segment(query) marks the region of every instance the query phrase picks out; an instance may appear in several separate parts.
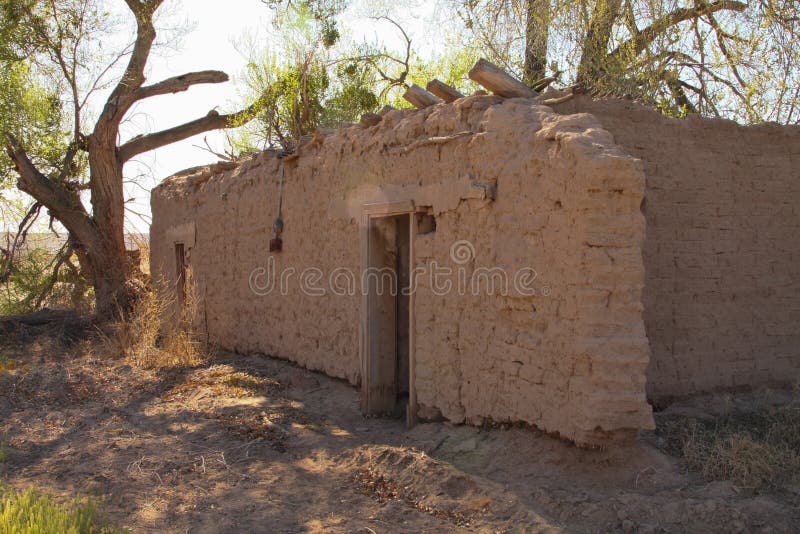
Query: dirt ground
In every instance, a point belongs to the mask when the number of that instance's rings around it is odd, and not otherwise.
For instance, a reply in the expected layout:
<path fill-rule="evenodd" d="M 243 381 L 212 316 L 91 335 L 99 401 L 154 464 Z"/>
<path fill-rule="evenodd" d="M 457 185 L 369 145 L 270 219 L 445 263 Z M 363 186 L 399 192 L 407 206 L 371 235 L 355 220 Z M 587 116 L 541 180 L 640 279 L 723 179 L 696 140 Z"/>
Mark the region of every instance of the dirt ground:
<path fill-rule="evenodd" d="M 787 487 L 758 492 L 726 482 L 706 482 L 644 440 L 629 448 L 602 451 L 584 450 L 526 427 L 484 429 L 429 422 L 407 429 L 402 420 L 366 419 L 359 412 L 357 391 L 347 384 L 267 357 L 219 354 L 207 364 L 194 369 L 141 371 L 121 361 L 101 357 L 83 341 L 67 349 L 48 338 L 22 331 L 0 334 L 0 439 L 10 457 L 0 465 L 0 480 L 13 487 L 37 486 L 59 496 L 91 495 L 100 497 L 111 522 L 136 532 L 632 532 L 793 532 L 800 521 L 800 487 Z"/>

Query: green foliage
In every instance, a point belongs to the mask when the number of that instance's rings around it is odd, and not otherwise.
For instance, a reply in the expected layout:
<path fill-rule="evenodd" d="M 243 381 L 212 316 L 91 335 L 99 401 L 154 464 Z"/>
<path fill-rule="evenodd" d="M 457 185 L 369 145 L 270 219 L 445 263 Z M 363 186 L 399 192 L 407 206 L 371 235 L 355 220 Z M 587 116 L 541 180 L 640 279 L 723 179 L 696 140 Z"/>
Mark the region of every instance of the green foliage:
<path fill-rule="evenodd" d="M 252 94 L 262 94 L 260 111 L 254 120 L 247 124 L 232 138 L 233 152 L 246 153 L 277 145 L 289 146 L 302 136 L 313 133 L 317 127 L 336 127 L 345 122 L 356 122 L 362 114 L 377 109 L 379 101 L 373 90 L 374 84 L 367 69 L 360 66 L 341 66 L 330 70 L 322 60 L 312 57 L 294 64 L 279 62 L 273 57 L 261 63 L 253 62 L 249 64 L 245 79 L 248 92 Z"/>
<path fill-rule="evenodd" d="M 107 68 L 115 53 L 100 45 L 100 37 L 111 31 L 115 23 L 103 0 L 0 0 L 0 137 L 13 136 L 42 173 L 54 179 L 58 177 L 71 183 L 86 181 L 87 160 L 85 152 L 79 150 L 74 158 L 64 158 L 69 148 L 77 146 L 81 132 L 81 119 L 92 92 L 104 87 L 102 75 L 110 72 Z M 4 150 L 0 157 L 0 188 L 15 178 L 9 159 Z"/>
<path fill-rule="evenodd" d="M 427 60 L 417 55 L 412 55 L 409 65 L 408 83 L 425 87 L 430 80 L 437 79 L 451 86 L 465 94 L 469 94 L 482 87 L 468 79 L 468 73 L 480 57 L 479 53 L 472 48 L 454 46 L 449 53 L 437 56 Z M 409 103 L 401 97 L 404 93 L 404 89 L 393 91 L 386 95 L 386 103 L 398 108 L 410 107 Z"/>
<path fill-rule="evenodd" d="M 120 532 L 116 529 L 100 523 L 97 505 L 93 502 L 76 499 L 66 504 L 58 504 L 52 498 L 33 489 L 22 491 L 14 491 L 0 487 L 0 531 L 4 534 L 87 534 Z"/>
<path fill-rule="evenodd" d="M 328 95 L 324 103 L 325 109 L 321 126 L 330 127 L 335 127 L 344 122 L 357 122 L 364 113 L 374 111 L 379 107 L 380 103 L 376 91 L 376 81 L 374 75 L 369 66 L 355 62 L 339 63 L 336 67 L 333 90 Z"/>
<path fill-rule="evenodd" d="M 230 140 L 233 154 L 249 153 L 275 146 L 292 146 L 301 136 L 313 133 L 317 127 L 336 127 L 345 122 L 356 122 L 363 113 L 377 110 L 380 104 L 376 91 L 377 81 L 374 71 L 363 61 L 336 58 L 326 42 L 325 29 L 308 9 L 302 4 L 293 9 L 282 12 L 278 40 L 280 47 L 270 47 L 270 52 L 252 52 L 253 58 L 249 63 L 242 79 L 244 97 L 249 100 L 259 100 L 260 108 L 255 119 L 244 125 Z"/>
<path fill-rule="evenodd" d="M 418 58 L 413 62 L 410 77 L 417 83 L 423 86 L 429 81 L 435 78 L 454 87 L 464 93 L 469 93 L 481 87 L 467 77 L 469 72 L 481 56 L 477 51 L 464 47 L 454 47 L 449 54 L 438 56 L 427 61 Z"/>
<path fill-rule="evenodd" d="M 27 147 L 35 162 L 43 172 L 53 172 L 59 165 L 67 144 L 64 128 L 63 106 L 55 91 L 51 90 L 33 74 L 30 63 L 26 61 L 0 62 L 0 131 L 7 135 L 12 135 Z M 10 159 L 4 151 L 0 156 L 0 187 L 9 187 L 15 177 Z M 75 165 L 82 165 L 83 161 L 79 160 Z M 76 166 L 75 172 L 80 172 Z"/>
<path fill-rule="evenodd" d="M 298 12 L 305 13 L 318 24 L 318 34 L 323 45 L 327 48 L 334 46 L 339 40 L 341 36 L 335 17 L 344 10 L 347 4 L 346 0 L 302 0 L 298 1 L 286 0 L 261 0 L 278 14 L 275 20 L 275 24 L 280 27 L 286 18 L 290 19 Z"/>
<path fill-rule="evenodd" d="M 0 316 L 27 313 L 37 310 L 41 304 L 56 307 L 65 307 L 77 305 L 86 296 L 82 293 L 87 284 L 76 271 L 64 268 L 60 269 L 55 283 L 50 290 L 53 263 L 56 255 L 44 249 L 24 249 L 20 255 L 13 260 L 11 274 L 7 283 L 0 288 Z M 7 258 L 3 257 L 0 260 L 0 272 L 5 271 Z M 39 298 L 44 294 L 45 299 Z"/>
<path fill-rule="evenodd" d="M 36 11 L 36 0 L 0 0 L 0 62 L 6 63 L 24 60 L 29 54 L 34 30 L 29 23 L 31 14 Z M 38 15 L 36 20 L 41 20 Z"/>

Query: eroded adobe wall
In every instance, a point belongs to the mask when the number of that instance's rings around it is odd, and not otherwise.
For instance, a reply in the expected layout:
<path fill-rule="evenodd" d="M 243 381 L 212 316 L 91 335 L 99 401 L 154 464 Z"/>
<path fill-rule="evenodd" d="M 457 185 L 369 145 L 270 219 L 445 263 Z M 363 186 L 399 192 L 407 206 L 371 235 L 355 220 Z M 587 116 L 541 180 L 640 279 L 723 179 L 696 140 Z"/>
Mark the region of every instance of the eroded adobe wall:
<path fill-rule="evenodd" d="M 298 157 L 282 162 L 266 153 L 225 172 L 198 170 L 170 178 L 153 191 L 152 271 L 174 281 L 174 242 L 191 242 L 188 254 L 209 339 L 229 349 L 270 354 L 358 383 L 361 294 L 339 296 L 330 289 L 331 274 L 346 269 L 358 274 L 362 264 L 360 222 L 364 203 L 410 200 L 436 217 L 436 231 L 419 235 L 415 241 L 416 267 L 430 271 L 432 263 L 453 269 L 451 291 L 434 290 L 429 276 L 420 276 L 415 305 L 416 388 L 422 416 L 441 415 L 454 422 L 522 421 L 581 443 L 596 444 L 610 437 L 653 425 L 644 390 L 648 348 L 642 317 L 644 219 L 639 209 L 644 193 L 644 176 L 639 162 L 619 150 L 594 118 L 588 115 L 561 116 L 528 100 L 472 97 L 418 111 L 391 111 L 378 126 L 345 128 L 301 147 Z M 266 296 L 255 295 L 248 281 L 254 268 L 268 266 L 268 243 L 276 214 L 281 176 L 283 176 L 283 251 L 272 256 L 278 273 L 294 268 L 283 295 L 279 288 Z M 459 267 L 470 285 L 476 269 L 497 267 L 512 275 L 528 267 L 536 271 L 532 294 L 459 290 Z M 312 296 L 300 286 L 299 274 L 310 267 L 321 270 L 324 295 Z M 456 263 L 450 253 L 457 242 L 468 242 L 468 262 Z"/>
<path fill-rule="evenodd" d="M 771 125 L 744 127 L 728 121 L 693 118 L 685 120 L 669 119 L 640 105 L 625 101 L 579 99 L 556 107 L 563 113 L 590 112 L 596 116 L 625 150 L 643 160 L 647 179 L 645 211 L 646 219 L 644 318 L 653 356 L 648 373 L 648 392 L 654 400 L 719 389 L 793 384 L 800 380 L 800 171 L 800 128 Z"/>

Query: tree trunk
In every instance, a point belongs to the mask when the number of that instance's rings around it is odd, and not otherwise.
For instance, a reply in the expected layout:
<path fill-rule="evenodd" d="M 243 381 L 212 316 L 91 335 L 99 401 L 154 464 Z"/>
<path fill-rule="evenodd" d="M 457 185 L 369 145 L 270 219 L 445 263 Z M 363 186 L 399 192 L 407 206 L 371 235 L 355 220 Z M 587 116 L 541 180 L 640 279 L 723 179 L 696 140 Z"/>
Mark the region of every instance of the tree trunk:
<path fill-rule="evenodd" d="M 546 76 L 550 12 L 549 0 L 526 0 L 525 4 L 526 12 L 526 27 L 525 56 L 523 78 L 524 83 L 530 86 Z"/>
<path fill-rule="evenodd" d="M 89 268 L 92 274 L 96 300 L 96 312 L 99 319 L 114 318 L 129 311 L 135 298 L 134 287 L 129 283 L 130 267 L 127 260 L 124 236 L 124 199 L 122 165 L 117 155 L 115 133 L 96 129 L 89 142 L 89 155 L 92 213 L 94 232 L 86 236 L 76 235 L 85 246 Z"/>
<path fill-rule="evenodd" d="M 124 252 L 124 242 L 122 247 L 123 253 L 119 253 L 116 236 L 100 236 L 87 244 L 87 258 L 92 275 L 92 281 L 95 292 L 96 306 L 96 314 L 99 320 L 107 320 L 123 316 L 130 311 L 137 295 L 135 285 L 131 283 L 129 275 L 131 271 L 130 265 Z"/>
<path fill-rule="evenodd" d="M 577 84 L 586 89 L 592 89 L 597 88 L 598 82 L 604 77 L 605 71 L 608 67 L 606 60 L 609 52 L 608 48 L 614 23 L 620 14 L 621 0 L 598 0 L 594 10 L 584 42 L 576 80 Z"/>
<path fill-rule="evenodd" d="M 146 86 L 145 68 L 156 34 L 152 17 L 164 0 L 124 0 L 137 22 L 136 37 L 124 72 L 107 99 L 91 134 L 83 135 L 80 126 L 81 106 L 74 81 L 75 71 L 64 66 L 60 41 L 46 46 L 52 57 L 62 60 L 62 71 L 73 88 L 73 103 L 75 114 L 75 137 L 63 160 L 64 167 L 58 176 L 48 176 L 38 169 L 26 152 L 22 143 L 10 132 L 0 132 L 5 147 L 17 170 L 19 189 L 31 195 L 65 226 L 76 243 L 82 269 L 90 276 L 95 290 L 97 318 L 101 321 L 112 320 L 130 311 L 139 290 L 125 248 L 124 222 L 125 204 L 123 185 L 123 164 L 137 155 L 208 131 L 239 126 L 253 118 L 266 100 L 266 94 L 247 108 L 228 115 L 221 115 L 213 109 L 205 117 L 158 132 L 137 136 L 118 147 L 119 127 L 126 114 L 138 101 L 155 96 L 182 92 L 197 84 L 226 82 L 229 76 L 219 71 L 190 72 Z M 87 211 L 68 171 L 78 150 L 87 152 L 89 159 L 89 181 L 92 209 Z M 79 58 L 73 58 L 76 66 Z"/>

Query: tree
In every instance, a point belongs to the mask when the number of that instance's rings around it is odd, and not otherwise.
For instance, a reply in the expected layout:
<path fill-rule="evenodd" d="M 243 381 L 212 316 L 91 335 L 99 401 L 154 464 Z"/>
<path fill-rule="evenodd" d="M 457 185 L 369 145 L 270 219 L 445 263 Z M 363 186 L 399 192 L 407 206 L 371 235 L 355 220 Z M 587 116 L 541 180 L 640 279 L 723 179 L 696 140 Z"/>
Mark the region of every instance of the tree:
<path fill-rule="evenodd" d="M 550 32 L 551 0 L 455 0 L 455 6 L 465 25 L 491 60 L 518 74 L 526 84 L 532 85 L 546 76 L 548 47 Z"/>
<path fill-rule="evenodd" d="M 307 14 L 315 20 L 319 26 L 319 35 L 325 47 L 329 48 L 339 41 L 340 35 L 336 18 L 347 6 L 347 0 L 260 0 L 278 14 L 293 16 L 298 12 Z M 280 24 L 280 16 L 276 21 Z"/>
<path fill-rule="evenodd" d="M 550 61 L 555 72 L 564 71 L 565 82 L 593 94 L 612 94 L 642 99 L 675 116 L 695 112 L 750 122 L 769 120 L 787 123 L 800 122 L 800 83 L 798 35 L 800 28 L 800 4 L 793 0 L 507 0 L 499 2 L 484 0 L 452 0 L 470 32 L 482 48 L 490 50 L 494 60 L 521 74 L 528 83 L 542 75 L 541 66 Z"/>
<path fill-rule="evenodd" d="M 338 35 L 339 21 L 321 17 L 320 12 L 331 18 L 343 8 L 344 2 L 335 0 L 284 2 L 268 2 L 277 11 L 273 24 L 277 34 L 267 52 L 260 52 L 249 38 L 242 44 L 251 57 L 243 81 L 245 99 L 263 94 L 263 106 L 254 120 L 233 135 L 225 157 L 237 157 L 241 154 L 276 146 L 290 150 L 302 136 L 311 134 L 319 127 L 337 128 L 344 123 L 357 122 L 364 113 L 377 111 L 383 104 L 410 105 L 400 97 L 417 75 L 427 81 L 423 74 L 429 65 L 413 55 L 410 37 L 398 23 L 386 16 L 372 17 L 375 22 L 403 37 L 404 44 L 400 53 L 389 52 L 383 43 L 340 41 Z M 465 55 L 455 54 L 450 62 L 440 59 L 437 64 L 450 72 L 457 71 L 465 77 L 475 59 L 471 55 L 465 63 Z M 330 40 L 329 28 L 338 28 L 336 41 Z"/>
<path fill-rule="evenodd" d="M 16 174 L 18 188 L 32 197 L 66 228 L 79 254 L 82 270 L 89 275 L 95 290 L 97 317 L 103 320 L 129 309 L 137 293 L 125 254 L 123 166 L 137 155 L 204 132 L 240 125 L 256 114 L 259 102 L 235 113 L 223 115 L 213 111 L 198 119 L 163 131 L 137 136 L 123 143 L 119 143 L 120 125 L 136 102 L 159 95 L 182 92 L 197 84 L 226 82 L 229 76 L 219 71 L 192 72 L 146 85 L 145 70 L 156 36 L 153 17 L 164 0 L 125 0 L 126 8 L 136 25 L 134 41 L 128 47 L 111 55 L 105 65 L 98 61 L 98 44 L 113 24 L 112 17 L 100 0 L 1 0 L 0 5 L 0 35 L 4 37 L 2 68 L 9 74 L 0 90 L 10 107 L 8 116 L 22 116 L 27 109 L 24 87 L 43 87 L 39 100 L 55 99 L 58 105 L 43 117 L 35 117 L 32 122 L 7 120 L 0 123 L 7 156 Z M 127 58 L 116 81 L 109 84 L 109 95 L 90 128 L 86 127 L 89 96 L 102 89 L 109 76 Z M 81 196 L 83 191 L 89 191 L 90 207 L 85 206 Z M 41 135 L 46 129 L 53 133 L 50 137 Z"/>
<path fill-rule="evenodd" d="M 291 149 L 302 136 L 311 134 L 319 127 L 339 127 L 342 123 L 357 121 L 363 113 L 377 110 L 379 101 L 374 92 L 375 77 L 369 66 L 360 61 L 343 59 L 331 40 L 330 28 L 337 28 L 335 20 L 320 20 L 319 2 L 313 10 L 308 2 L 290 2 L 286 5 L 273 6 L 277 14 L 273 21 L 275 35 L 266 50 L 261 50 L 261 41 L 247 36 L 240 45 L 251 57 L 242 80 L 242 92 L 245 99 L 261 97 L 263 105 L 254 119 L 228 139 L 231 145 L 226 156 L 237 157 L 243 154 L 274 147 Z"/>

